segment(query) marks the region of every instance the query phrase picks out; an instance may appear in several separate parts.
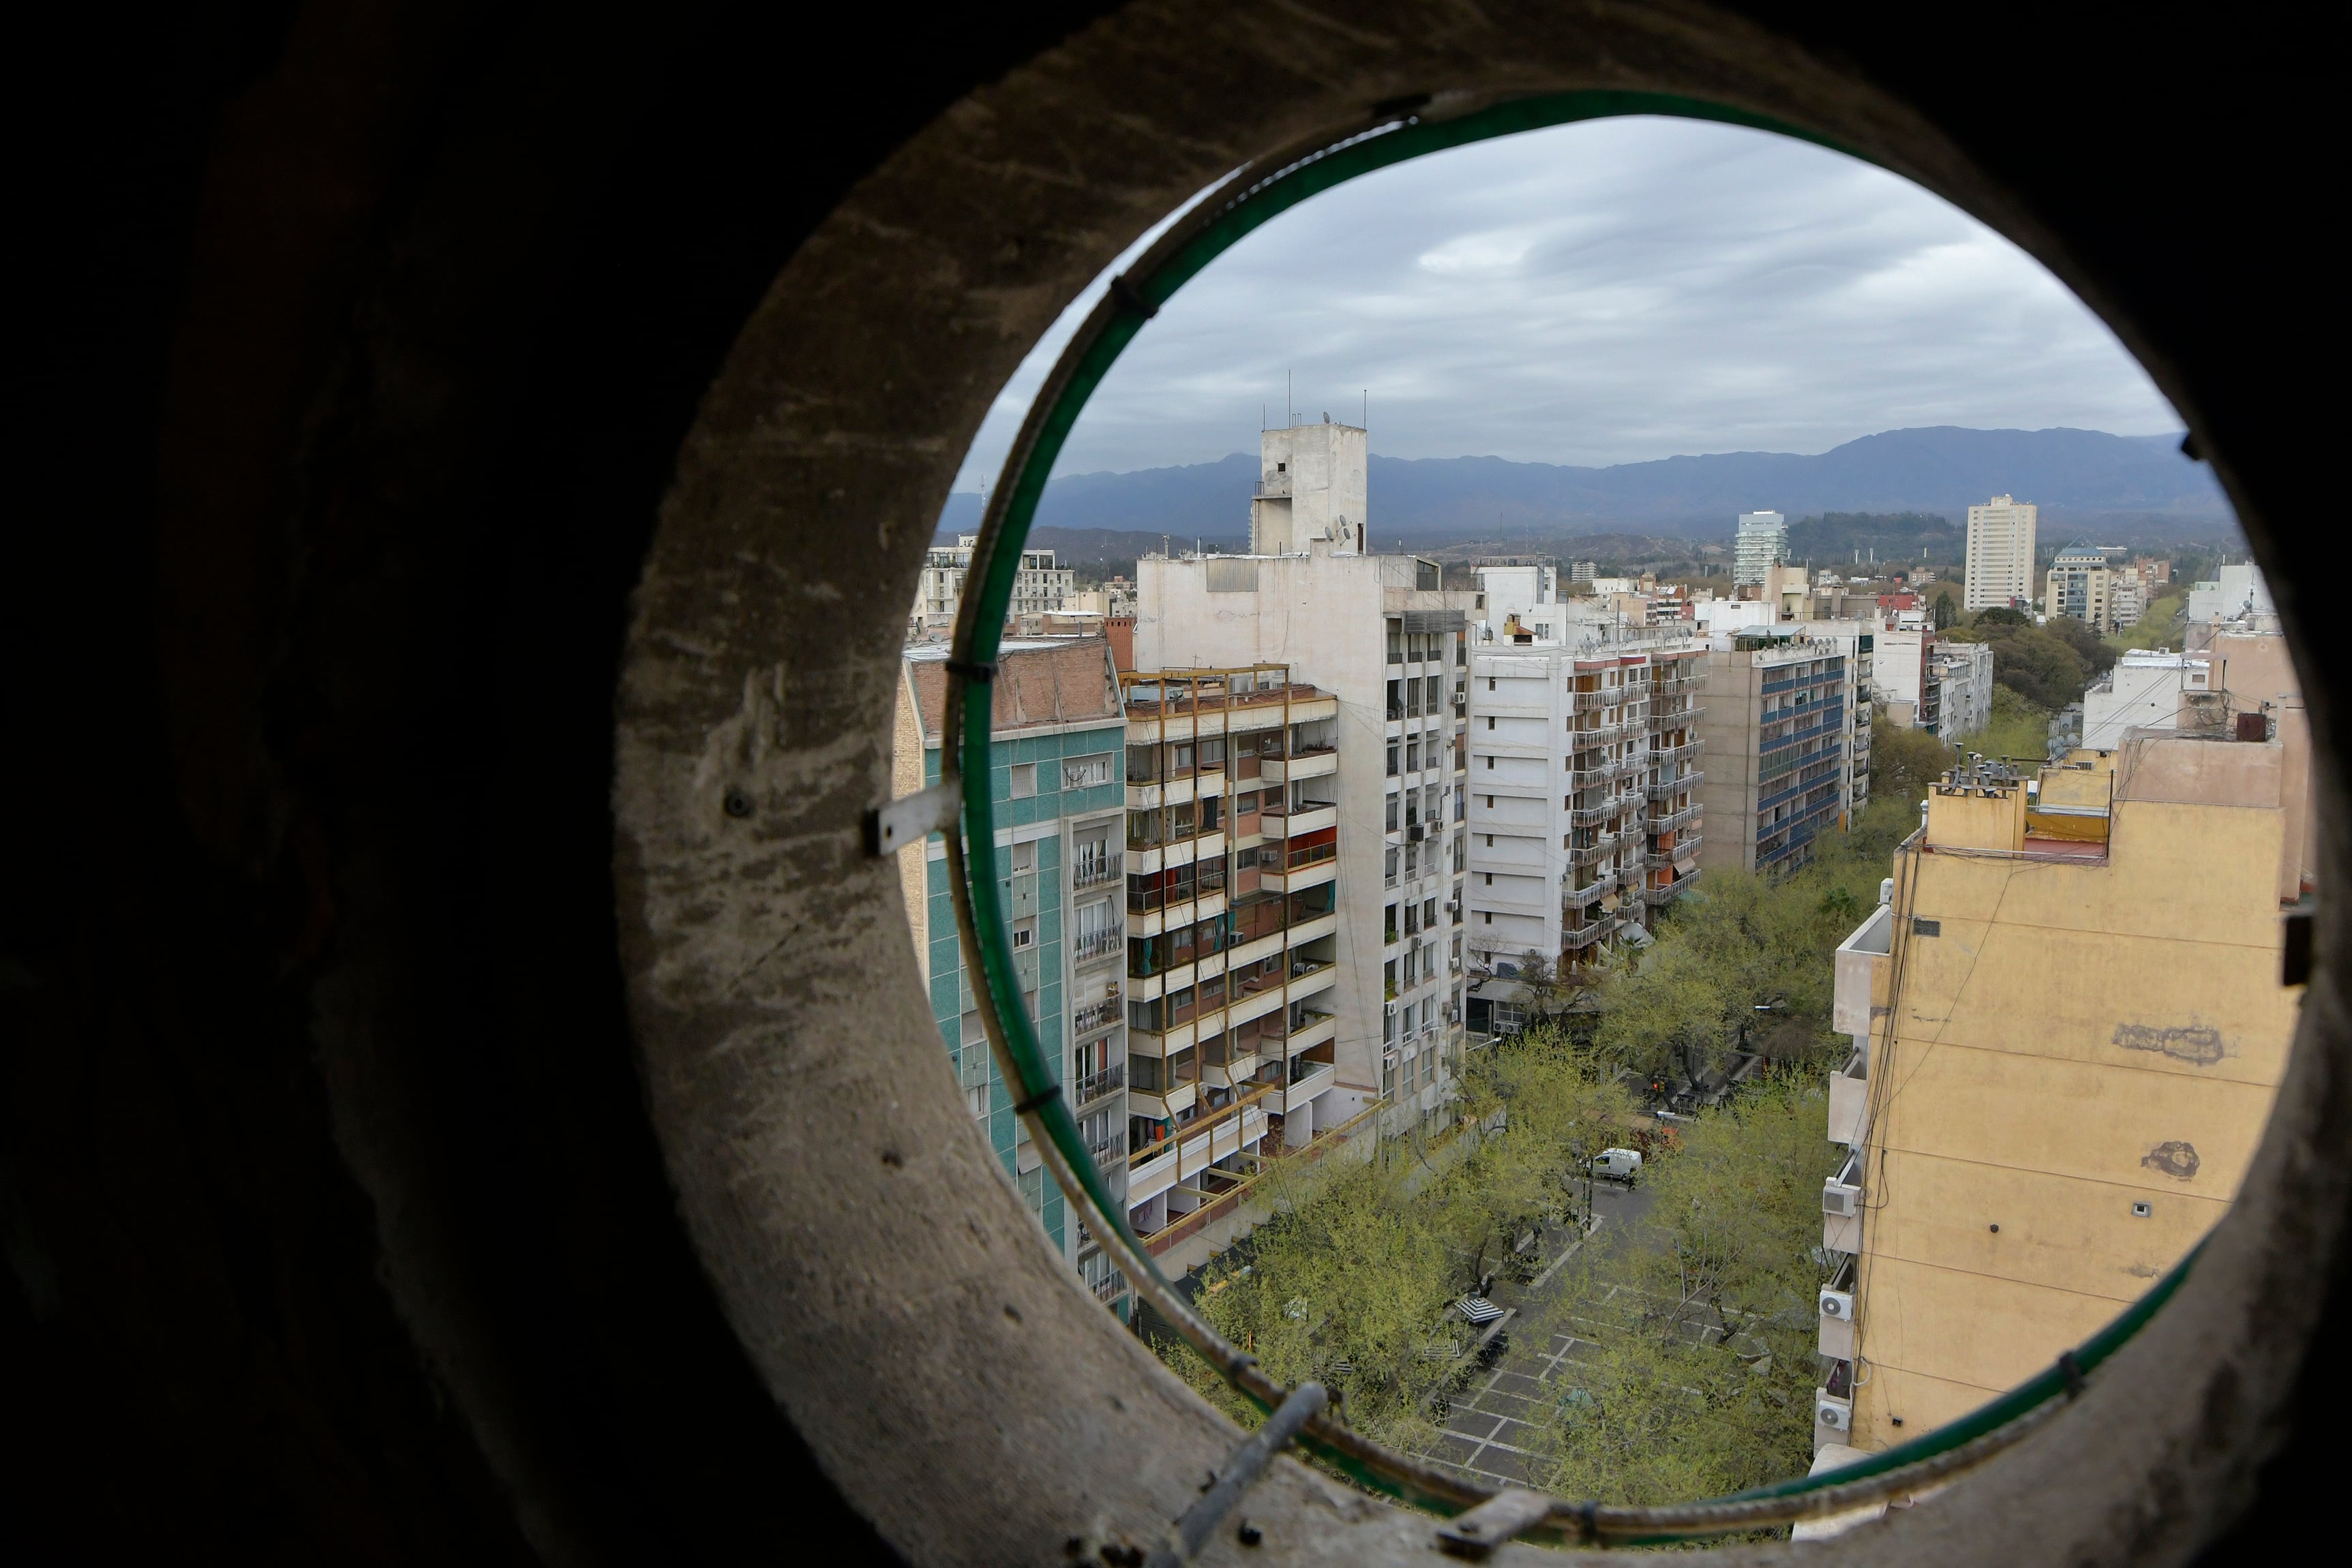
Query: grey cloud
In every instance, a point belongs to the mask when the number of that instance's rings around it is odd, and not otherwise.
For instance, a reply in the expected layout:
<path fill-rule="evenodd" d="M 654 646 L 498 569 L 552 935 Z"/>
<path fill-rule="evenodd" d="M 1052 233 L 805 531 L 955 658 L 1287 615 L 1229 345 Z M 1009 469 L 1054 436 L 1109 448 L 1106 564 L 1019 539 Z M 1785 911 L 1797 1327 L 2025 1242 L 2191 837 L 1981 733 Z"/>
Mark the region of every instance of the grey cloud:
<path fill-rule="evenodd" d="M 1641 117 L 1562 127 L 1425 158 L 1320 195 L 1248 237 L 1167 304 L 1095 395 L 1056 468 L 1065 473 L 1201 462 L 1252 447 L 1261 405 L 1278 421 L 1287 370 L 1303 416 L 1355 419 L 1369 387 L 1374 450 L 1394 457 L 1491 456 L 1589 466 L 1735 449 L 1818 452 L 1874 430 L 1938 425 L 2018 428 L 2067 426 L 2137 435 L 2178 428 L 2177 416 L 2106 328 L 2034 260 L 1979 223 L 1900 177 L 1804 142 L 1711 123 Z M 1009 385 L 975 445 L 959 489 L 992 478 L 1024 408 L 1066 332 L 1055 331 Z"/>

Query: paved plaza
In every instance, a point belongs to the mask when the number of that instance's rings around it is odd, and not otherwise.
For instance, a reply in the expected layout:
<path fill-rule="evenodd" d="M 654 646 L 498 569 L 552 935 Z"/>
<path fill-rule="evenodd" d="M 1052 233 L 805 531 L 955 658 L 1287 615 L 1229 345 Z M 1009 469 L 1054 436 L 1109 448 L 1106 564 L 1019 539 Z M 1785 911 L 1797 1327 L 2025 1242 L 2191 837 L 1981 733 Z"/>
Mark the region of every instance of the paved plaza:
<path fill-rule="evenodd" d="M 1561 1372 L 1587 1342 L 1570 1331 L 1590 1323 L 1597 1327 L 1615 1316 L 1619 1286 L 1592 1301 L 1577 1303 L 1564 1329 L 1545 1329 L 1579 1277 L 1571 1255 L 1555 1250 L 1553 1262 L 1528 1287 L 1498 1282 L 1492 1299 L 1516 1312 L 1507 1326 L 1508 1346 L 1491 1370 L 1481 1370 L 1454 1400 L 1442 1436 L 1424 1456 L 1487 1484 L 1530 1485 L 1529 1464 L 1541 1464 L 1528 1445 L 1528 1423 L 1563 1394 Z M 1628 1245 L 1641 1232 L 1652 1196 L 1645 1190 L 1595 1185 L 1596 1230 L 1581 1246 Z M 1546 1238 L 1546 1248 L 1578 1246 L 1571 1232 Z"/>

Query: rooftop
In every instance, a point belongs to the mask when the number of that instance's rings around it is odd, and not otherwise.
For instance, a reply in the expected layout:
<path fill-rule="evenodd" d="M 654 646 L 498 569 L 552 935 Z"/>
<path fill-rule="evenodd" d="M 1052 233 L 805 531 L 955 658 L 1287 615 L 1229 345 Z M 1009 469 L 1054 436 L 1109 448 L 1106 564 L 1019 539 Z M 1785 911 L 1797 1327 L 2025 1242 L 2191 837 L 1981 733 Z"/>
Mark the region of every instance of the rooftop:
<path fill-rule="evenodd" d="M 1118 722 L 1122 717 L 1108 641 L 1100 637 L 1009 640 L 999 647 L 992 693 L 992 731 L 998 735 L 1025 728 L 1100 721 Z M 943 723 L 947 646 L 932 645 L 907 649 L 905 658 L 926 741 L 939 740 Z"/>

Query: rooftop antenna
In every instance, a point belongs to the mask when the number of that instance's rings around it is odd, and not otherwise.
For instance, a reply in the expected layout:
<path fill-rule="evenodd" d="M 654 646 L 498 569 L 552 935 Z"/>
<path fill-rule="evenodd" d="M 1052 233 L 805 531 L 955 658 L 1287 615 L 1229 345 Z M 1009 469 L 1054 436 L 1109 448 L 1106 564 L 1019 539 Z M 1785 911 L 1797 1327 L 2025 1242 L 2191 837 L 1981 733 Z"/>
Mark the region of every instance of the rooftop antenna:
<path fill-rule="evenodd" d="M 1286 370 L 1286 427 L 1296 426 L 1296 412 L 1293 406 L 1295 399 L 1292 382 L 1292 372 Z"/>

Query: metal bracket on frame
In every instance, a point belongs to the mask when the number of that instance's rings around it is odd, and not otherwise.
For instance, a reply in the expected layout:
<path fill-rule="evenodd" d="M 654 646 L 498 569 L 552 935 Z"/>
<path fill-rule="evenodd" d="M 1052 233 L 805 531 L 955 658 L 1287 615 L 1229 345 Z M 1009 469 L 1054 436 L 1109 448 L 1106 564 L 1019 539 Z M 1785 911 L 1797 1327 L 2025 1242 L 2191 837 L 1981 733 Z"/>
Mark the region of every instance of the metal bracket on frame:
<path fill-rule="evenodd" d="M 938 784 L 867 813 L 865 822 L 866 854 L 878 858 L 892 856 L 908 844 L 922 842 L 931 832 L 953 832 L 959 820 L 961 803 L 960 779 L 950 774 Z"/>

